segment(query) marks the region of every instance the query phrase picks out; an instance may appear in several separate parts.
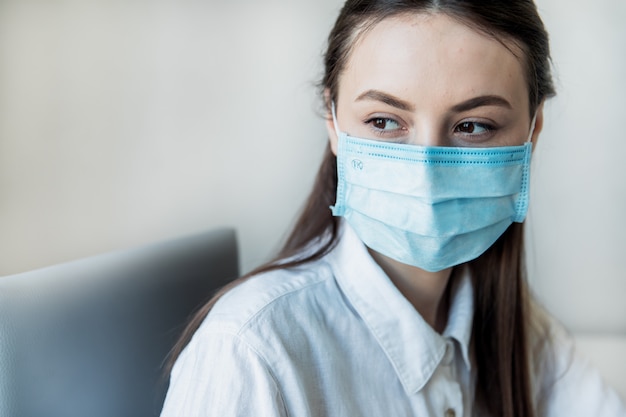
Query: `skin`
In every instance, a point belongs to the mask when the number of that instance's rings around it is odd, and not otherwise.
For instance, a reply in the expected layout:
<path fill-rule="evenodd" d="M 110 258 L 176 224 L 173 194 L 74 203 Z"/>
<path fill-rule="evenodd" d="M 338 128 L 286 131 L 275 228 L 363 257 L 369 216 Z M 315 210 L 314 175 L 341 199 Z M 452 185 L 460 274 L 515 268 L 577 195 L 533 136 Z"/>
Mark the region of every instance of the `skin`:
<path fill-rule="evenodd" d="M 505 39 L 500 42 L 443 14 L 410 14 L 384 19 L 358 38 L 339 80 L 336 107 L 338 129 L 355 137 L 427 146 L 487 147 L 520 145 L 529 139 L 532 117 L 529 113 L 528 90 L 520 48 Z M 442 332 L 447 321 L 448 299 L 445 295 L 452 269 L 430 272 L 398 262 L 370 249 L 372 256 L 400 291 L 435 330 Z M 537 109 L 535 126 L 531 140 L 535 144 L 543 125 L 543 105 Z M 337 152 L 337 137 L 332 117 L 328 114 L 327 128 L 333 153 Z"/>

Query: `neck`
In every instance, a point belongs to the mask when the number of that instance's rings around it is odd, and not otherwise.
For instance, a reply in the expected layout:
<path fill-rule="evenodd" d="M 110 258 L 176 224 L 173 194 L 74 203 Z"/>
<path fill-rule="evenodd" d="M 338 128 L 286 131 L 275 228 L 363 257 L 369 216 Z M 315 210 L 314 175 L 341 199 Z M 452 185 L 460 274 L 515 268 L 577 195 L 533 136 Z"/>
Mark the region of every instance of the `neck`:
<path fill-rule="evenodd" d="M 398 262 L 373 250 L 369 250 L 371 255 L 406 299 L 410 302 L 427 323 L 438 333 L 442 333 L 446 326 L 449 303 L 446 290 L 450 279 L 452 268 L 434 272 L 426 271 L 422 269 Z"/>

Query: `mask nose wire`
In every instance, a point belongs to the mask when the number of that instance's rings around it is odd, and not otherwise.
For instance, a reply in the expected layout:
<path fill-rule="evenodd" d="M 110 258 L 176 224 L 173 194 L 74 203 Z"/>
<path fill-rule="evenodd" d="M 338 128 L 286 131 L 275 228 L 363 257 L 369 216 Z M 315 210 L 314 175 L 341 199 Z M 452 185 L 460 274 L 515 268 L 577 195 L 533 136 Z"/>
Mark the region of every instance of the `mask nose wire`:
<path fill-rule="evenodd" d="M 336 114 L 336 110 L 334 101 L 331 101 L 331 110 L 333 121 L 334 128 L 337 136 L 337 139 L 339 139 L 340 135 L 340 128 L 339 130 Z"/>

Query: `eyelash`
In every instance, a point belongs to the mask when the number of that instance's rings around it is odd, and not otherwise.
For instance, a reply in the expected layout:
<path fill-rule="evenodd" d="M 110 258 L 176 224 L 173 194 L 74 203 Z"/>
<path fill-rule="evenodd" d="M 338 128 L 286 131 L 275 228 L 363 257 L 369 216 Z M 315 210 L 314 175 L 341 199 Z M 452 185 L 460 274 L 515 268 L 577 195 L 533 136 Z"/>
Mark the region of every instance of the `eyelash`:
<path fill-rule="evenodd" d="M 401 122 L 393 118 L 389 117 L 372 117 L 364 121 L 364 124 L 368 125 L 371 130 L 377 135 L 383 137 L 395 136 L 399 136 L 399 132 L 405 132 L 406 130 Z M 379 128 L 375 127 L 374 123 L 378 121 L 384 121 L 386 125 L 389 122 L 397 124 L 400 128 L 390 130 L 386 130 Z"/>
<path fill-rule="evenodd" d="M 464 121 L 457 124 L 454 128 L 454 133 L 459 133 L 466 137 L 480 137 L 492 134 L 496 129 L 496 127 L 487 123 L 484 123 L 476 121 L 470 121 Z M 473 125 L 475 130 L 476 126 L 485 130 L 485 132 L 479 133 L 473 133 L 461 132 L 457 129 L 464 125 Z"/>
<path fill-rule="evenodd" d="M 382 137 L 397 136 L 399 131 L 403 132 L 407 129 L 402 127 L 402 123 L 393 118 L 387 117 L 373 117 L 366 120 L 364 123 L 369 126 L 372 131 L 377 135 Z M 469 137 L 479 138 L 493 134 L 497 129 L 496 127 L 490 124 L 476 121 L 473 121 L 463 121 L 454 126 L 453 131 L 454 134 L 458 133 L 465 138 L 471 138 Z M 389 122 L 397 124 L 399 128 L 390 130 L 386 130 L 373 126 L 376 121 L 384 121 L 386 125 Z M 462 132 L 458 130 L 464 125 L 472 125 L 475 127 L 482 128 L 485 132 L 477 133 L 472 133 Z"/>

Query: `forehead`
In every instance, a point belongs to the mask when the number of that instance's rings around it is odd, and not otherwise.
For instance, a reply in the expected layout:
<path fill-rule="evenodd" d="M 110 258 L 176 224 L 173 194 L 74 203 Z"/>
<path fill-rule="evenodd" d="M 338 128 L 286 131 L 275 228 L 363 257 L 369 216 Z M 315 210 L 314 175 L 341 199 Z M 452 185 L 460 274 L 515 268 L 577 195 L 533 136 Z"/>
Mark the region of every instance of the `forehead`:
<path fill-rule="evenodd" d="M 419 105 L 420 98 L 438 97 L 440 102 L 461 100 L 471 96 L 490 94 L 504 95 L 508 99 L 518 102 L 520 106 L 527 106 L 528 94 L 522 59 L 524 53 L 513 42 L 495 39 L 457 20 L 443 14 L 416 13 L 387 18 L 364 31 L 358 36 L 339 81 L 339 94 L 360 94 L 361 90 L 378 89 L 404 97 L 408 95 Z"/>

